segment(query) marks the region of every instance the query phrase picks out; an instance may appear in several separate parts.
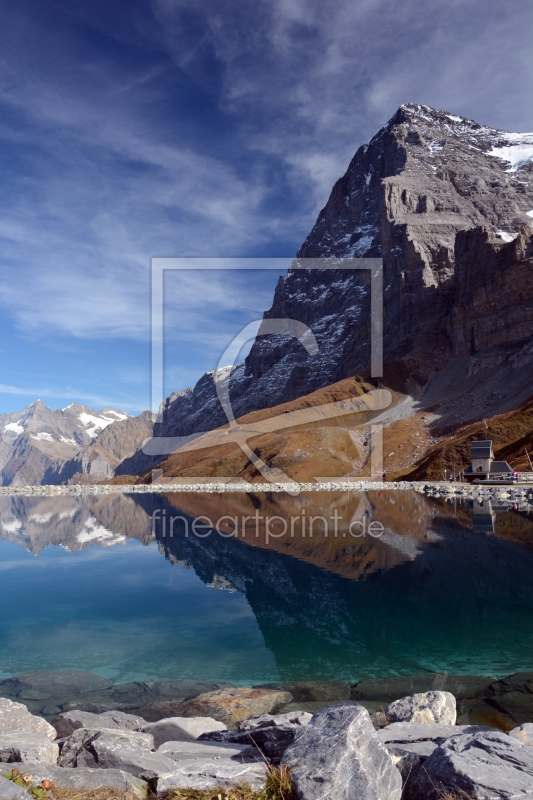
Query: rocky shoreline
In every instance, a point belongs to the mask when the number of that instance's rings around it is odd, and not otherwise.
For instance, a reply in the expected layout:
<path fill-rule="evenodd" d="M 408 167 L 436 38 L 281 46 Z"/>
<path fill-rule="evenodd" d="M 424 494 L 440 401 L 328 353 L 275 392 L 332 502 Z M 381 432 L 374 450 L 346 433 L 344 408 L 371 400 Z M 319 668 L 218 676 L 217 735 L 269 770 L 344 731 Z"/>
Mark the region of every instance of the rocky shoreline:
<path fill-rule="evenodd" d="M 131 494 L 196 493 L 220 494 L 229 493 L 294 493 L 348 491 L 362 492 L 369 491 L 415 491 L 431 496 L 449 496 L 468 499 L 481 497 L 504 498 L 515 497 L 533 499 L 533 484 L 519 484 L 509 485 L 493 484 L 489 485 L 419 481 L 377 481 L 369 480 L 335 481 L 323 483 L 248 483 L 244 482 L 208 483 L 176 483 L 169 479 L 169 483 L 116 485 L 112 484 L 14 486 L 0 487 L 0 496 L 53 496 Z"/>
<path fill-rule="evenodd" d="M 294 796 L 300 800 L 353 797 L 363 800 L 436 800 L 446 791 L 464 792 L 475 798 L 505 798 L 533 796 L 533 673 L 521 673 L 498 680 L 480 676 L 422 675 L 358 681 L 308 681 L 241 687 L 216 682 L 158 681 L 115 685 L 94 673 L 76 671 L 23 673 L 0 681 L 0 800 L 27 800 L 30 796 L 18 776 L 31 777 L 31 785 L 88 791 L 98 788 L 124 792 L 140 800 L 148 794 L 166 798 L 171 790 L 222 790 L 247 785 L 257 792 L 263 789 L 269 764 L 290 767 Z"/>

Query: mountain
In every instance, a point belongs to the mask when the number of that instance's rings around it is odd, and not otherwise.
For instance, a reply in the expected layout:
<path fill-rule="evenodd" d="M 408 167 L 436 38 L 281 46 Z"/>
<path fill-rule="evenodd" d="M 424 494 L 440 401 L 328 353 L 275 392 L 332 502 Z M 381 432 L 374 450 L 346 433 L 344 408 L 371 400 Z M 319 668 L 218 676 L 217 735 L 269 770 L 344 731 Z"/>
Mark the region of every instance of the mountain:
<path fill-rule="evenodd" d="M 272 304 L 264 318 L 290 317 L 309 325 L 318 341 L 318 353 L 312 356 L 293 338 L 269 335 L 258 337 L 244 363 L 231 373 L 230 392 L 236 418 L 272 406 L 290 410 L 286 404 L 355 375 L 393 390 L 394 404 L 378 418 L 385 426 L 386 469 L 399 471 L 419 463 L 432 448 L 444 445 L 451 429 L 514 410 L 531 398 L 533 359 L 533 134 L 511 133 L 489 128 L 464 118 L 423 105 L 404 104 L 370 142 L 358 149 L 343 177 L 339 179 L 286 277 L 280 278 Z M 370 304 L 369 280 L 366 272 L 297 269 L 301 258 L 379 257 L 383 259 L 384 373 L 381 381 L 369 380 Z M 227 420 L 215 394 L 212 374 L 207 373 L 193 388 L 169 397 L 155 435 L 182 436 L 223 426 Z M 159 459 L 139 453 L 119 466 L 117 473 L 139 474 L 154 467 Z M 204 474 L 217 474 L 216 458 L 210 466 L 203 461 Z"/>
<path fill-rule="evenodd" d="M 88 407 L 74 403 L 61 410 L 50 410 L 40 399 L 21 411 L 0 415 L 0 485 L 22 485 L 60 482 L 53 477 L 70 477 L 76 472 L 101 472 L 103 478 L 113 473 L 107 467 L 107 461 L 112 460 L 116 464 L 132 451 L 139 448 L 145 438 L 150 435 L 151 427 L 145 415 L 135 418 L 124 412 L 108 408 L 97 412 Z M 96 459 L 96 453 L 100 453 L 100 463 Z"/>
<path fill-rule="evenodd" d="M 349 431 L 335 430 L 336 420 L 321 420 L 297 430 L 261 434 L 251 440 L 267 464 L 277 466 L 294 476 L 369 474 L 371 445 L 367 423 L 373 420 L 383 424 L 385 470 L 391 477 L 419 469 L 417 476 L 438 474 L 443 465 L 464 465 L 464 438 L 483 434 L 476 424 L 508 431 L 497 441 L 500 448 L 520 449 L 525 433 L 519 424 L 500 425 L 499 418 L 528 407 L 533 389 L 533 134 L 498 131 L 459 116 L 421 105 L 405 104 L 371 140 L 357 150 L 344 176 L 339 179 L 287 275 L 280 278 L 265 320 L 288 317 L 306 324 L 314 333 L 319 351 L 310 355 L 298 340 L 281 335 L 259 335 L 244 362 L 231 371 L 229 382 L 234 416 L 255 425 L 263 413 L 282 414 L 324 402 L 340 401 L 375 388 L 389 389 L 392 399 L 390 408 L 347 419 Z M 259 478 L 237 446 L 219 443 L 203 451 L 181 451 L 166 458 L 144 455 L 141 443 L 150 436 L 179 437 L 220 428 L 228 422 L 216 394 L 212 373 L 206 373 L 192 389 L 170 394 L 154 427 L 150 415 L 117 421 L 87 442 L 27 438 L 15 414 L 4 421 L 3 482 L 47 482 L 150 479 L 151 469 L 162 466 L 165 474 L 185 477 L 225 475 Z M 304 269 L 306 258 L 381 258 L 383 262 L 384 376 L 370 377 L 370 285 L 368 271 Z"/>

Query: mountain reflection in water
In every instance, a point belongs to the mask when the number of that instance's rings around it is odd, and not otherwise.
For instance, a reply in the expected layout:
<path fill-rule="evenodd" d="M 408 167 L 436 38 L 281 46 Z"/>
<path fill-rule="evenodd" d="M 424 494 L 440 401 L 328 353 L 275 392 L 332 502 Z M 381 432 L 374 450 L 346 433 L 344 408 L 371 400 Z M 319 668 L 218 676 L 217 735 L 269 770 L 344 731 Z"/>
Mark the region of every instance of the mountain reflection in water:
<path fill-rule="evenodd" d="M 0 566 L 0 675 L 36 668 L 60 669 L 84 666 L 116 679 L 200 677 L 246 683 L 274 680 L 349 679 L 440 671 L 469 674 L 499 675 L 530 668 L 533 654 L 533 523 L 528 507 L 495 506 L 487 500 L 471 504 L 430 498 L 413 492 L 390 491 L 361 493 L 310 493 L 306 495 L 186 494 L 0 498 L 0 541 Z M 219 532 L 202 529 L 203 537 L 193 535 L 190 520 L 202 516 L 221 521 Z M 284 535 L 266 537 L 265 517 L 277 518 L 277 535 L 283 530 L 284 521 L 300 520 Z M 381 537 L 350 535 L 376 519 L 385 529 Z M 308 521 L 315 516 L 330 520 L 337 514 L 338 523 L 325 534 L 319 519 L 310 538 Z M 15 557 L 14 544 L 35 555 L 46 568 L 37 571 L 35 559 Z M 180 516 L 170 536 L 168 519 Z M 236 517 L 239 536 L 231 536 Z"/>

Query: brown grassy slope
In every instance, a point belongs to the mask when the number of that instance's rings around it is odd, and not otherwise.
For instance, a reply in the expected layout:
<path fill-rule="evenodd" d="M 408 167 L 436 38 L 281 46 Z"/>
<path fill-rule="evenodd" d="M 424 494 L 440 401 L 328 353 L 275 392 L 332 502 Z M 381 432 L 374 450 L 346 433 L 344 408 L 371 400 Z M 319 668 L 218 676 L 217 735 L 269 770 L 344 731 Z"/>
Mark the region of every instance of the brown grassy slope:
<path fill-rule="evenodd" d="M 247 443 L 269 467 L 279 467 L 291 478 L 301 481 L 312 480 L 316 477 L 334 477 L 356 474 L 361 470 L 366 458 L 347 428 L 363 425 L 377 413 L 369 411 L 304 424 L 282 431 L 251 436 Z M 263 481 L 263 478 L 249 462 L 247 456 L 235 442 L 208 447 L 201 450 L 181 450 L 166 457 L 158 465 L 165 478 L 176 477 L 184 478 L 229 477 L 242 478 L 249 481 Z M 294 401 L 248 414 L 238 420 L 240 425 L 250 425 L 275 416 L 362 396 L 376 387 L 359 377 L 352 377 L 326 387 Z M 151 483 L 151 472 L 139 479 L 139 483 Z M 216 430 L 220 435 L 228 426 Z M 363 432 L 361 442 L 366 438 Z"/>

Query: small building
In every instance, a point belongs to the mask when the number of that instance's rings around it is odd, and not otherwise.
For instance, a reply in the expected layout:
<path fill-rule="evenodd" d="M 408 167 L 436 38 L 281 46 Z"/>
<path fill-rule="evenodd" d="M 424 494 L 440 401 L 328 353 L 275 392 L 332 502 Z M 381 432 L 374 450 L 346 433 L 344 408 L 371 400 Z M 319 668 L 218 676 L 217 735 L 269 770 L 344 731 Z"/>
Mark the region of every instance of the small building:
<path fill-rule="evenodd" d="M 470 442 L 470 450 L 471 464 L 463 473 L 463 477 L 467 482 L 480 481 L 505 481 L 513 479 L 513 470 L 507 462 L 494 460 L 492 441 L 488 440 L 479 440 Z"/>

